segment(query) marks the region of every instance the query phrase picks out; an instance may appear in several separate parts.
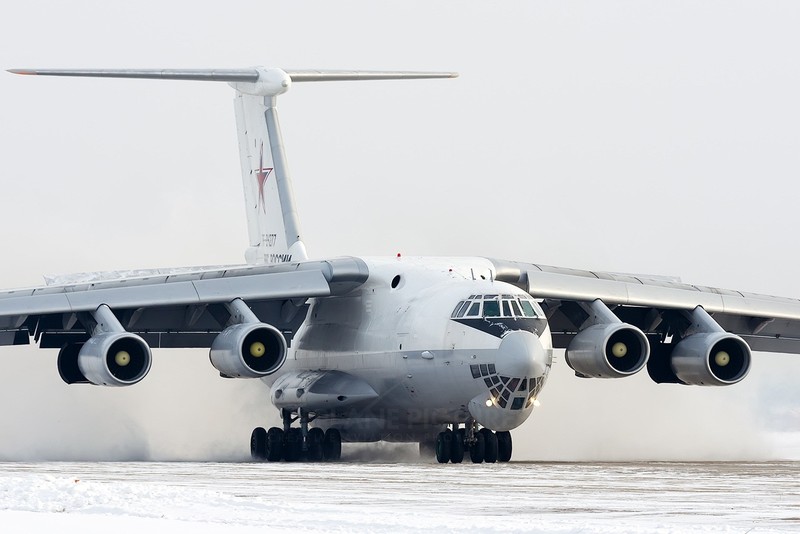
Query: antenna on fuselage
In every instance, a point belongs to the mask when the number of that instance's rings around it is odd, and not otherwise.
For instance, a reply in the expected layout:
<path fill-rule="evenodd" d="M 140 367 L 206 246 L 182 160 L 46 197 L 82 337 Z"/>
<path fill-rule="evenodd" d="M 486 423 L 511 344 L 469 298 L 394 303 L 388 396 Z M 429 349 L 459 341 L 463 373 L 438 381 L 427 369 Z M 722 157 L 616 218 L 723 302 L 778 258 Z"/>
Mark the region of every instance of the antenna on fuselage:
<path fill-rule="evenodd" d="M 308 256 L 302 240 L 286 157 L 279 126 L 276 108 L 276 98 L 290 89 L 294 82 L 348 81 L 453 78 L 459 74 L 450 72 L 374 71 L 287 70 L 274 68 L 255 67 L 244 69 L 9 69 L 10 73 L 27 75 L 176 80 L 226 82 L 236 90 L 235 108 L 250 245 L 245 254 L 247 263 L 277 263 L 306 260 Z"/>

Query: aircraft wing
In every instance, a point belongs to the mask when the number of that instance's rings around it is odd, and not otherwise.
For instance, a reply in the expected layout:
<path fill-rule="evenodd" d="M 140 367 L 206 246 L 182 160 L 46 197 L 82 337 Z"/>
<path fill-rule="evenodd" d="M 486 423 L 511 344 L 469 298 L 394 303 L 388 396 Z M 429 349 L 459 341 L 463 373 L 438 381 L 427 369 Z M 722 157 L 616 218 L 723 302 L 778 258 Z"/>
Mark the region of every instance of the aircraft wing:
<path fill-rule="evenodd" d="M 6 291 L 0 292 L 0 345 L 29 344 L 31 335 L 42 348 L 59 348 L 69 342 L 83 342 L 90 337 L 91 314 L 104 304 L 111 309 L 128 332 L 139 334 L 151 347 L 210 347 L 213 340 L 227 325 L 232 315 L 226 305 L 237 298 L 245 301 L 259 320 L 273 325 L 289 336 L 302 321 L 307 298 L 343 294 L 362 284 L 367 278 L 368 270 L 363 261 L 356 258 L 339 258 L 326 261 L 309 261 L 271 265 L 242 266 L 109 280 L 102 280 Z"/>
<path fill-rule="evenodd" d="M 726 331 L 741 336 L 753 350 L 786 353 L 800 353 L 800 299 L 769 296 L 687 284 L 676 279 L 587 271 L 515 262 L 492 260 L 497 270 L 496 279 L 517 285 L 538 299 L 543 299 L 542 305 L 547 315 L 555 348 L 566 348 L 588 315 L 583 307 L 575 305 L 600 300 L 623 322 L 636 326 L 649 336 L 667 337 L 685 327 L 686 313 L 700 306 Z"/>

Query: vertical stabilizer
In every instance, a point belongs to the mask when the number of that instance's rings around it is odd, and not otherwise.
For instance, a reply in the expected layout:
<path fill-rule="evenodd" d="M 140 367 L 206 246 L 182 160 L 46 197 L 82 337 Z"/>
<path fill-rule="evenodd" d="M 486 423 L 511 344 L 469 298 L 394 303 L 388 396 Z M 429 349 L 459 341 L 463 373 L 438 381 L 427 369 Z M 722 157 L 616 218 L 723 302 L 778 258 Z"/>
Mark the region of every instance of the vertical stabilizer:
<path fill-rule="evenodd" d="M 372 71 L 286 70 L 275 68 L 254 67 L 238 69 L 10 69 L 13 74 L 32 75 L 226 82 L 236 90 L 235 107 L 250 245 L 245 254 L 247 263 L 278 263 L 307 260 L 307 254 L 300 236 L 298 219 L 275 107 L 277 96 L 283 94 L 296 82 L 388 80 L 450 78 L 457 77 L 456 73 L 446 72 Z"/>
<path fill-rule="evenodd" d="M 249 243 L 245 256 L 248 263 L 279 263 L 307 260 L 307 254 L 300 236 L 298 219 L 275 107 L 276 97 L 245 94 L 238 92 L 234 101 L 248 227 Z"/>

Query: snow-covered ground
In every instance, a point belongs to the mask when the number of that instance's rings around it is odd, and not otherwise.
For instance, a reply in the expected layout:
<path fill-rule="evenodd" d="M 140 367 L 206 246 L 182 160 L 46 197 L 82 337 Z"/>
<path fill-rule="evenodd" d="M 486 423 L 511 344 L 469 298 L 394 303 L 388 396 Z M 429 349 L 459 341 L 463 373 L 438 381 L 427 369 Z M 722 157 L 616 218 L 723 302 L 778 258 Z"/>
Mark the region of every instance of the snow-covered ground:
<path fill-rule="evenodd" d="M 622 532 L 795 532 L 800 530 L 800 463 L 629 463 L 625 464 L 517 463 L 492 465 L 412 463 L 344 463 L 328 464 L 120 463 L 0 463 L 0 524 L 3 532 L 39 531 L 140 533 L 149 528 L 179 533 L 275 531 L 449 531 Z"/>

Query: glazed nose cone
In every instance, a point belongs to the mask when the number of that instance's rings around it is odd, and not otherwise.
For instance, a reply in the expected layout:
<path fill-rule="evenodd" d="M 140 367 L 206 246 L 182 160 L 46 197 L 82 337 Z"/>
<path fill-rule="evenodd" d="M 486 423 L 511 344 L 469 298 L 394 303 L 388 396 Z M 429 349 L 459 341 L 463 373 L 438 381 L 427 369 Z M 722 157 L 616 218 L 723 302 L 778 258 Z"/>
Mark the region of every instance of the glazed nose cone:
<path fill-rule="evenodd" d="M 536 378 L 544 375 L 547 367 L 547 355 L 538 337 L 529 331 L 513 331 L 503 336 L 498 352 L 496 366 L 498 374 L 511 377 L 521 377 Z"/>

